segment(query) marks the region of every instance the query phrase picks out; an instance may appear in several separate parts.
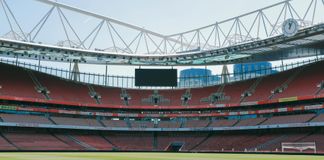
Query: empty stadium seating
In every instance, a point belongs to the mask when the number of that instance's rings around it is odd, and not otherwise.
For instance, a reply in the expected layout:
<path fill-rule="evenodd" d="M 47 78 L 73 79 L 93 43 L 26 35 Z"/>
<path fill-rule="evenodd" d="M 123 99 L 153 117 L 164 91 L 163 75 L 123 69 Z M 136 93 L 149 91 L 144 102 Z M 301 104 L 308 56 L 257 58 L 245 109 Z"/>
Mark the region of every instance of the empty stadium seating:
<path fill-rule="evenodd" d="M 234 126 L 253 126 L 258 125 L 265 121 L 267 119 L 265 118 L 251 118 L 247 119 L 241 120 Z"/>
<path fill-rule="evenodd" d="M 209 127 L 229 127 L 234 126 L 237 122 L 239 120 L 216 120 L 212 121 L 209 125 Z"/>
<path fill-rule="evenodd" d="M 62 79 L 47 75 L 39 73 L 34 74 L 38 79 L 49 91 L 49 96 L 51 99 L 63 101 L 72 102 L 82 103 L 95 104 L 95 100 L 91 98 L 89 94 L 89 90 L 86 85 L 75 83 L 71 81 L 62 80 Z"/>
<path fill-rule="evenodd" d="M 191 99 L 188 104 L 191 105 L 205 104 L 203 103 L 205 102 L 201 102 L 201 99 L 206 98 L 207 98 L 213 93 L 217 92 L 217 91 L 219 87 L 220 86 L 216 86 L 212 87 L 198 88 L 195 88 L 191 89 L 192 98 Z M 209 103 L 209 102 L 207 103 L 208 105 Z M 204 103 L 206 104 L 206 102 Z"/>
<path fill-rule="evenodd" d="M 51 117 L 51 118 L 56 124 L 63 125 L 69 125 L 86 126 L 103 126 L 95 119 L 78 118 L 61 117 Z"/>
<path fill-rule="evenodd" d="M 1 119 L 5 122 L 14 122 L 19 123 L 24 122 L 24 123 L 41 124 L 53 124 L 50 120 L 43 116 L 27 115 L 10 114 L 0 114 Z"/>
<path fill-rule="evenodd" d="M 17 150 L 17 149 L 14 145 L 9 142 L 2 136 L 0 136 L 0 150 Z"/>
<path fill-rule="evenodd" d="M 129 151 L 142 151 L 153 150 L 153 134 L 149 133 L 130 133 L 120 132 L 118 133 L 112 133 L 104 135 L 105 138 L 112 144 L 116 146 L 118 150 Z M 140 145 L 141 147 L 138 146 Z"/>
<path fill-rule="evenodd" d="M 314 115 L 316 114 L 306 114 L 288 115 L 284 115 L 274 116 L 266 118 L 251 118 L 239 120 L 234 119 L 232 120 L 226 119 L 204 120 L 188 120 L 180 122 L 181 121 L 160 121 L 155 125 L 153 121 L 135 120 L 98 120 L 94 118 L 69 117 L 55 116 L 51 116 L 48 118 L 42 115 L 30 115 L 12 114 L 0 113 L 0 117 L 3 122 L 25 123 L 32 124 L 41 124 L 64 125 L 84 126 L 97 127 L 106 127 L 129 128 L 182 128 L 194 128 L 217 127 L 247 126 L 266 125 L 286 124 L 293 123 L 318 122 L 324 122 L 324 114 Z"/>
<path fill-rule="evenodd" d="M 113 150 L 130 151 L 166 151 L 171 144 L 176 143 L 182 144 L 181 151 L 271 151 L 280 151 L 282 142 L 316 142 L 319 152 L 324 152 L 323 128 L 313 129 L 303 128 L 299 130 L 286 129 L 290 131 L 285 132 L 275 128 L 264 131 L 247 130 L 241 131 L 200 132 L 200 128 L 215 127 L 237 127 L 232 129 L 247 126 L 270 125 L 313 122 L 324 122 L 324 114 L 315 114 L 301 113 L 295 114 L 291 112 L 287 115 L 260 115 L 264 117 L 242 119 L 238 116 L 234 117 L 225 116 L 217 119 L 213 117 L 203 120 L 194 120 L 182 118 L 171 120 L 163 119 L 155 123 L 143 117 L 143 120 L 135 119 L 115 120 L 111 120 L 107 117 L 98 117 L 90 115 L 86 117 L 72 116 L 48 113 L 37 115 L 31 111 L 18 114 L 13 111 L 2 111 L 0 118 L 2 122 L 24 123 L 26 128 L 18 129 L 24 126 L 14 127 L 0 127 L 0 150 L 104 150 L 109 151 Z M 96 101 L 90 96 L 88 86 L 78 83 L 57 78 L 34 71 L 36 77 L 42 85 L 48 89 L 50 99 L 54 102 L 72 102 L 87 105 L 96 105 Z M 0 87 L 0 96 L 12 96 L 20 98 L 32 98 L 32 100 L 46 100 L 44 96 L 36 91 L 34 83 L 27 70 L 7 65 L 0 64 Z M 324 80 L 324 75 L 320 74 L 324 61 L 301 68 L 298 74 L 292 80 L 283 92 L 273 95 L 272 99 L 284 98 L 295 96 L 306 96 L 315 95 L 318 90 L 317 84 Z M 227 84 L 222 86 L 215 86 L 191 89 L 192 99 L 188 101 L 188 106 L 203 105 L 214 107 L 210 102 L 201 101 L 217 91 L 224 93 L 228 99 L 219 101 L 215 104 L 238 104 L 241 100 L 241 94 L 253 85 L 258 79 L 250 80 Z M 265 77 L 264 76 L 251 96 L 244 98 L 244 102 L 268 100 L 272 90 L 284 83 L 296 73 L 297 69 Z M 120 113 L 137 114 L 139 110 L 123 110 L 124 104 L 121 98 L 121 88 L 109 88 L 98 86 L 93 86 L 93 90 L 101 96 L 100 102 L 101 107 L 111 105 L 120 107 Z M 142 100 L 148 98 L 153 94 L 153 90 L 128 89 L 127 93 L 131 98 L 128 105 L 131 109 L 147 106 L 157 107 Z M 55 128 L 47 129 L 38 129 L 37 124 L 64 125 L 102 127 L 114 127 L 112 131 L 87 130 L 83 131 L 68 129 L 61 131 Z M 158 91 L 158 94 L 171 102 L 165 105 L 172 107 L 182 105 L 181 96 L 187 91 L 183 89 L 177 90 L 166 90 Z M 145 131 L 146 128 L 155 128 L 162 131 Z M 188 128 L 199 130 L 195 132 L 187 131 Z M 248 106 L 250 111 L 254 111 L 253 106 Z M 38 107 L 45 107 L 42 102 Z M 192 113 L 200 112 L 193 109 Z M 191 111 L 185 111 L 182 113 L 191 113 Z M 84 109 L 77 108 L 77 112 Z M 159 115 L 165 111 L 158 111 Z M 225 111 L 232 110 L 226 107 Z M 173 130 L 179 128 L 180 132 Z M 151 111 L 143 111 L 148 114 Z M 124 130 L 117 132 L 113 130 Z M 66 107 L 62 105 L 56 107 Z M 186 109 L 186 105 L 181 109 Z M 104 109 L 99 112 L 107 111 Z"/>
<path fill-rule="evenodd" d="M 129 127 L 127 124 L 127 122 L 122 120 L 101 120 L 102 123 L 107 127 L 125 127 L 125 128 Z"/>
<path fill-rule="evenodd" d="M 324 74 L 322 74 L 322 69 L 324 62 L 320 62 L 304 68 L 303 68 L 302 72 L 298 74 L 296 78 L 289 84 L 286 90 L 285 90 L 281 93 L 277 94 L 274 98 L 281 98 L 297 96 L 302 96 L 315 95 L 318 89 L 317 85 L 322 81 L 324 80 Z"/>
<path fill-rule="evenodd" d="M 243 81 L 239 83 L 235 83 L 227 85 L 225 85 L 224 89 L 223 93 L 224 92 L 226 100 L 217 102 L 223 104 L 229 103 L 230 104 L 236 104 L 240 103 L 241 95 L 245 91 L 254 83 L 256 79 L 251 79 L 253 80 L 249 80 Z"/>
<path fill-rule="evenodd" d="M 300 115 L 296 115 L 280 116 L 274 116 L 268 119 L 261 124 L 265 125 L 269 125 L 280 124 L 297 123 L 301 123 L 306 122 L 310 120 L 314 117 L 315 117 L 315 114 L 304 114 Z"/>
<path fill-rule="evenodd" d="M 168 105 L 175 106 L 181 106 L 182 104 L 181 98 L 182 96 L 185 92 L 185 90 L 181 89 L 177 90 L 175 90 L 169 91 L 163 90 L 159 91 L 160 96 L 161 95 L 165 98 L 169 100 L 170 100 L 170 104 Z"/>
<path fill-rule="evenodd" d="M 130 124 L 132 128 L 154 128 L 154 123 L 151 121 L 130 121 Z"/>
<path fill-rule="evenodd" d="M 77 141 L 81 144 L 82 144 L 87 147 L 90 147 L 90 151 L 92 146 L 93 150 L 111 150 L 115 147 L 112 144 L 108 142 L 105 138 L 98 135 L 72 135 L 76 142 Z M 86 146 L 87 144 L 89 146 Z M 85 143 L 86 145 L 84 145 Z"/>
<path fill-rule="evenodd" d="M 251 101 L 255 101 L 268 100 L 271 94 L 271 91 L 278 87 L 288 79 L 291 74 L 293 74 L 294 69 L 293 71 L 288 71 L 284 73 L 280 74 L 270 75 L 263 78 L 260 83 L 256 88 L 254 93 L 250 96 L 245 98 L 244 101 L 248 102 Z"/>
<path fill-rule="evenodd" d="M 207 127 L 207 126 L 210 122 L 207 120 L 189 120 L 185 122 L 183 126 L 183 128 L 198 128 L 196 127 L 201 128 Z"/>
<path fill-rule="evenodd" d="M 193 149 L 193 150 L 208 151 L 214 151 L 218 152 L 225 151 L 243 151 L 247 148 L 252 148 L 252 145 L 250 145 L 250 142 L 254 140 L 257 136 L 258 135 L 248 134 L 213 134 L 203 143 Z"/>
<path fill-rule="evenodd" d="M 67 150 L 71 149 L 68 145 L 62 142 L 55 137 L 50 134 L 46 133 L 39 133 L 31 131 L 22 131 L 17 133 L 13 132 L 4 133 L 3 136 L 10 141 L 10 143 L 14 144 L 17 149 L 22 150 Z"/>
<path fill-rule="evenodd" d="M 324 114 L 321 114 L 317 116 L 310 121 L 312 122 L 324 122 Z"/>
<path fill-rule="evenodd" d="M 101 96 L 101 98 L 100 100 L 102 104 L 108 104 L 119 105 L 123 105 L 123 103 L 120 97 L 121 91 L 121 89 L 119 88 L 108 88 L 96 86 L 94 86 L 94 90 Z"/>
<path fill-rule="evenodd" d="M 128 151 L 166 151 L 170 145 L 175 143 L 183 145 L 182 146 L 179 151 L 188 151 L 229 152 L 262 151 L 273 152 L 277 152 L 281 151 L 281 142 L 315 142 L 316 144 L 318 153 L 324 153 L 323 131 L 314 129 L 297 130 L 293 129 L 282 131 L 278 130 L 272 131 L 260 131 L 238 132 L 189 132 L 158 132 L 154 133 L 150 132 L 97 132 L 77 133 L 74 131 L 64 131 L 64 133 L 54 130 L 36 129 L 17 129 L 13 128 L 9 131 L 3 130 L 0 131 L 0 150 L 85 150 L 102 150 L 109 151 L 113 150 Z M 298 150 L 294 150 L 295 152 L 299 152 Z"/>
<path fill-rule="evenodd" d="M 36 92 L 35 86 L 32 80 L 29 76 L 27 71 L 21 68 L 15 67 L 8 65 L 0 63 L 0 87 L 1 85 L 0 91 L 0 95 L 8 95 L 18 97 L 39 98 L 44 98 L 41 94 Z"/>
<path fill-rule="evenodd" d="M 131 96 L 130 105 L 135 105 L 139 106 L 144 105 L 149 105 L 151 104 L 146 104 L 142 102 L 142 99 L 146 98 L 150 98 L 149 97 L 153 92 L 150 90 L 138 90 L 130 89 L 132 90 L 127 90 L 127 93 Z"/>
<path fill-rule="evenodd" d="M 317 85 L 324 80 L 324 75 L 317 73 L 321 73 L 320 68 L 324 67 L 324 62 L 319 62 L 310 65 L 284 72 L 264 77 L 256 87 L 251 96 L 243 98 L 244 102 L 267 100 L 269 99 L 272 90 L 284 84 L 287 80 L 291 79 L 286 89 L 284 89 L 282 93 L 278 93 L 272 96 L 272 99 L 283 98 L 297 96 L 315 96 L 319 89 Z M 72 102 L 82 104 L 90 104 L 94 105 L 97 103 L 95 99 L 90 96 L 88 86 L 71 81 L 61 79 L 56 77 L 33 71 L 36 78 L 49 92 L 49 97 L 53 100 L 64 102 Z M 2 75 L 0 78 L 0 95 L 13 96 L 15 97 L 45 99 L 44 96 L 36 91 L 35 86 L 27 70 L 17 67 L 5 64 L 1 64 L 0 74 Z M 190 90 L 192 96 L 187 105 L 192 105 L 209 104 L 210 102 L 201 100 L 208 97 L 212 94 L 218 91 L 224 93 L 225 99 L 216 103 L 221 104 L 238 104 L 242 100 L 241 95 L 251 87 L 257 79 L 252 79 L 244 81 L 227 84 L 224 86 L 216 86 L 201 88 L 194 88 Z M 125 105 L 120 96 L 121 92 L 121 88 L 109 88 L 97 86 L 94 86 L 94 91 L 101 96 L 100 102 L 104 105 Z M 128 105 L 131 106 L 141 106 L 154 105 L 143 102 L 143 100 L 153 94 L 153 90 L 128 89 L 127 93 L 131 98 Z M 182 89 L 178 90 L 162 90 L 157 92 L 171 103 L 162 103 L 162 105 L 173 106 L 182 106 L 181 97 L 185 92 L 185 90 Z M 297 73 L 295 78 L 290 78 Z"/>
<path fill-rule="evenodd" d="M 69 146 L 69 149 L 67 150 L 77 150 L 81 151 L 83 150 L 87 150 L 87 147 L 83 146 L 75 140 L 76 139 L 71 138 L 71 136 L 67 134 L 57 133 L 59 134 L 53 134 L 53 136 L 54 136 L 60 141 L 61 141 Z"/>
<path fill-rule="evenodd" d="M 161 121 L 158 123 L 158 127 L 161 128 L 180 128 L 181 126 L 181 122 L 175 121 Z"/>

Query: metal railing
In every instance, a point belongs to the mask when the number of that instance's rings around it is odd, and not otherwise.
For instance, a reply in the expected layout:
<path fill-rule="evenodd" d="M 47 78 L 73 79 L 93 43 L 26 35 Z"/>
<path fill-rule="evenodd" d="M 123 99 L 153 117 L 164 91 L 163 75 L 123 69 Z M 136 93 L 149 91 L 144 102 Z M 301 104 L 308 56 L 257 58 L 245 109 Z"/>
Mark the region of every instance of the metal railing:
<path fill-rule="evenodd" d="M 258 70 L 254 70 L 247 72 L 243 72 L 238 74 L 230 73 L 226 75 L 216 75 L 198 76 L 178 77 L 178 87 L 140 87 L 141 89 L 175 89 L 194 88 L 205 87 L 223 84 L 223 77 L 227 77 L 227 83 L 230 83 L 260 77 L 265 76 L 279 72 L 286 71 L 298 67 L 323 60 L 323 57 L 318 57 L 314 59 L 305 60 L 289 64 L 279 66 L 263 68 Z M 98 85 L 102 86 L 123 88 L 132 89 L 137 89 L 140 88 L 135 85 L 135 77 L 129 76 L 121 76 L 100 74 L 81 72 L 76 74 L 78 74 L 80 78 L 78 82 L 82 83 Z M 72 80 L 74 72 L 69 70 L 51 67 L 38 65 L 33 64 L 29 63 L 6 59 L 0 58 L 0 62 L 21 67 L 44 73 L 65 79 Z"/>

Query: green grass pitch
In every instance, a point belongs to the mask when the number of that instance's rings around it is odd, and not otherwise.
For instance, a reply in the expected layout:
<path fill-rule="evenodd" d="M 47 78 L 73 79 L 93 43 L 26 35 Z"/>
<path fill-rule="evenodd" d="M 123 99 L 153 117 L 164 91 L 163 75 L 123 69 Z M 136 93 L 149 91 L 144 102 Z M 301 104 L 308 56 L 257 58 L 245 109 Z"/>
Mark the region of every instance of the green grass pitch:
<path fill-rule="evenodd" d="M 76 152 L 72 153 L 65 153 L 53 152 L 49 153 L 43 152 L 40 153 L 36 152 L 24 153 L 26 152 L 2 152 L 0 155 L 0 160 L 324 160 L 324 156 L 318 156 L 296 155 L 282 155 L 260 154 L 211 154 L 189 153 L 122 153 L 124 152 L 116 153 L 104 153 L 100 152 L 94 153 L 95 152 L 89 153 L 80 153 Z"/>

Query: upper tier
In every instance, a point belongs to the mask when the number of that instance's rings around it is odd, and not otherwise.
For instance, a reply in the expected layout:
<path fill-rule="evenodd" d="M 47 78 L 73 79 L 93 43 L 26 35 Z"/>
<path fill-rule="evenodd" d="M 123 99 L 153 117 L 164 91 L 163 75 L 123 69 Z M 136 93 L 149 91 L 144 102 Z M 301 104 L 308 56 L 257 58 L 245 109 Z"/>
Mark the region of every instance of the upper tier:
<path fill-rule="evenodd" d="M 97 107 L 104 108 L 118 108 L 141 109 L 184 109 L 207 108 L 261 104 L 280 102 L 286 100 L 310 99 L 315 98 L 324 97 L 324 92 L 320 87 L 324 79 L 324 73 L 321 71 L 324 66 L 324 61 L 319 62 L 296 68 L 291 70 L 268 76 L 217 86 L 202 88 L 195 88 L 188 90 L 181 89 L 179 90 L 163 90 L 159 91 L 132 89 L 122 91 L 122 88 L 109 88 L 98 86 L 92 86 L 62 79 L 60 78 L 6 64 L 0 64 L 0 99 L 21 101 L 47 103 L 75 106 Z M 43 93 L 47 90 L 47 95 Z M 129 100 L 126 103 L 125 99 Z M 183 100 L 188 98 L 188 101 Z"/>

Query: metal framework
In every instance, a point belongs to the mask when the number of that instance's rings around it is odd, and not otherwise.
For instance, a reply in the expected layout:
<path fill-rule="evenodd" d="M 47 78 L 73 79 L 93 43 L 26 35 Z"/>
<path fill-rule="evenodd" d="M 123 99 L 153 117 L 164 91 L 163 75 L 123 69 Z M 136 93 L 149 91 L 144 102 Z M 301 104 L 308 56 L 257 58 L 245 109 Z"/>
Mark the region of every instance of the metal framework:
<path fill-rule="evenodd" d="M 281 25 L 287 18 L 294 18 L 299 22 L 301 29 L 310 27 L 322 22 L 324 18 L 324 0 L 287 0 L 241 15 L 209 25 L 188 31 L 170 35 L 165 35 L 148 30 L 144 28 L 120 21 L 98 14 L 87 11 L 51 0 L 33 0 L 41 3 L 35 3 L 35 8 L 43 8 L 47 11 L 30 27 L 25 27 L 26 21 L 22 21 L 17 14 L 14 5 L 10 5 L 9 0 L 0 0 L 0 13 L 3 17 L 0 22 L 5 25 L 0 30 L 5 34 L 1 37 L 26 42 L 41 42 L 47 44 L 51 43 L 63 47 L 76 48 L 86 50 L 91 50 L 110 53 L 136 55 L 144 55 L 148 56 L 159 55 L 181 55 L 191 53 L 199 53 L 260 40 L 279 35 L 281 35 Z M 40 36 L 42 33 L 51 32 L 51 29 L 56 29 L 61 28 L 59 32 L 53 31 L 55 33 L 54 40 L 50 42 L 44 37 Z M 91 19 L 88 23 L 82 23 L 83 27 L 89 30 L 87 33 L 79 31 L 78 26 L 85 20 Z M 295 7 L 301 5 L 306 8 Z M 28 15 L 33 18 L 38 16 Z M 26 8 L 25 14 L 29 14 Z M 50 26 L 54 22 L 56 26 Z"/>
<path fill-rule="evenodd" d="M 301 28 L 304 28 L 312 26 L 317 23 L 322 22 L 324 17 L 317 12 L 324 12 L 324 0 L 319 0 L 301 1 L 307 9 L 304 13 L 301 11 L 296 9 L 292 0 L 287 0 L 248 13 L 212 24 L 203 27 L 180 33 L 167 36 L 179 40 L 185 44 L 190 44 L 187 46 L 193 46 L 203 51 L 210 50 L 232 46 L 252 41 L 256 41 L 282 34 L 281 25 L 286 19 L 293 18 L 298 21 Z M 181 44 L 180 48 L 185 51 L 191 49 Z"/>

